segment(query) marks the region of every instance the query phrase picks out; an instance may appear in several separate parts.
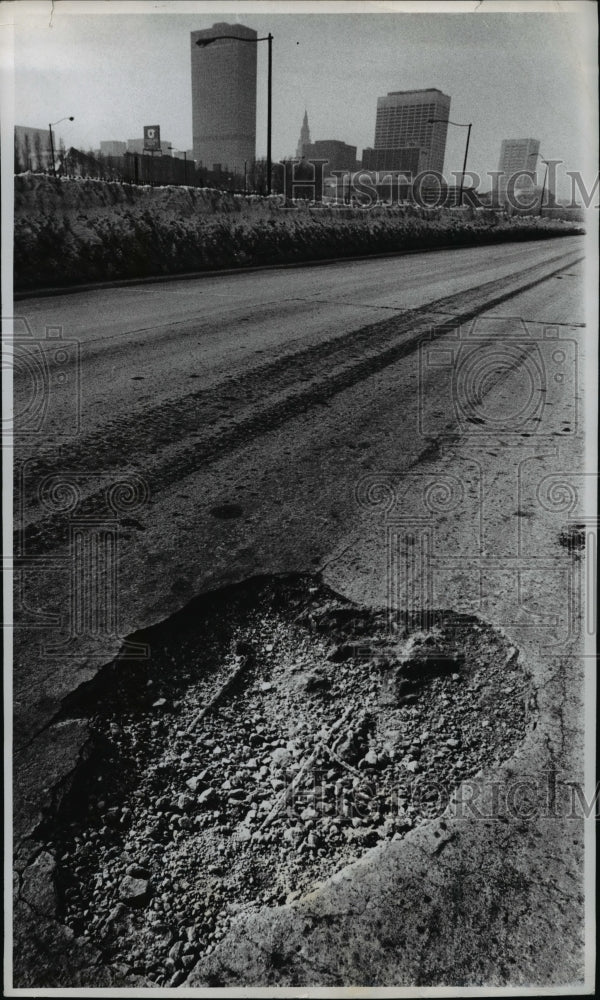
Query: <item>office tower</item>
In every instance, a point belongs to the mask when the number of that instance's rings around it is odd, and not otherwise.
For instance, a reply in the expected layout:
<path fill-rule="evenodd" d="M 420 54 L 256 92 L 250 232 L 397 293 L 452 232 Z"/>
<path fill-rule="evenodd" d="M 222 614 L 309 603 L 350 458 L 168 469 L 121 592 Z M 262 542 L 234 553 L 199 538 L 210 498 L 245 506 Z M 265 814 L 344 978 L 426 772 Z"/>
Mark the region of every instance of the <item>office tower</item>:
<path fill-rule="evenodd" d="M 502 140 L 498 170 L 500 176 L 494 179 L 494 194 L 500 204 L 503 204 L 506 199 L 506 193 L 509 183 L 514 190 L 533 189 L 533 181 L 528 182 L 527 177 L 523 176 L 524 172 L 535 172 L 538 161 L 539 147 L 539 140 L 531 138 Z"/>
<path fill-rule="evenodd" d="M 387 96 L 378 98 L 374 146 L 374 150 L 420 149 L 420 169 L 443 172 L 448 121 L 451 98 L 435 87 L 421 90 L 388 92 Z M 428 123 L 430 119 L 442 119 L 434 124 Z"/>
<path fill-rule="evenodd" d="M 194 159 L 207 170 L 220 169 L 243 174 L 245 161 L 248 165 L 255 159 L 256 139 L 256 107 L 257 45 L 252 42 L 258 37 L 254 30 L 242 24 L 215 23 L 211 29 L 191 32 L 191 68 Z M 205 41 L 222 35 L 236 36 L 230 39 L 221 39 L 203 47 L 197 46 L 197 40 Z"/>
<path fill-rule="evenodd" d="M 308 118 L 306 108 L 296 151 L 296 157 L 300 158 L 306 155 L 304 151 L 304 146 L 309 145 L 311 141 L 310 136 L 310 132 L 308 122 Z"/>

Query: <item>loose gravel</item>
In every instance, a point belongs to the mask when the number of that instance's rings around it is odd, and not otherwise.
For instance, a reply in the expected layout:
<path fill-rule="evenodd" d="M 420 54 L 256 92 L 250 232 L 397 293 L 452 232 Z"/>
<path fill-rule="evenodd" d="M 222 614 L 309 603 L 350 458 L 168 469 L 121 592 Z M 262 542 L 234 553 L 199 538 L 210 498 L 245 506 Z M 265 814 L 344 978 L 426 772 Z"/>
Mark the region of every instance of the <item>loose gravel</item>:
<path fill-rule="evenodd" d="M 99 948 L 108 964 L 122 966 L 125 981 L 131 972 L 161 986 L 182 984 L 194 964 L 213 949 L 236 914 L 293 901 L 374 846 L 403 836 L 416 825 L 442 812 L 459 782 L 509 758 L 525 735 L 531 703 L 529 681 L 514 650 L 499 632 L 471 617 L 437 613 L 425 621 L 390 622 L 386 613 L 358 609 L 309 577 L 263 578 L 201 598 L 169 621 L 133 638 L 148 643 L 152 657 L 143 661 L 116 661 L 68 707 L 68 713 L 89 716 L 91 731 L 89 749 L 71 790 L 44 825 L 47 844 L 57 858 L 62 921 Z"/>

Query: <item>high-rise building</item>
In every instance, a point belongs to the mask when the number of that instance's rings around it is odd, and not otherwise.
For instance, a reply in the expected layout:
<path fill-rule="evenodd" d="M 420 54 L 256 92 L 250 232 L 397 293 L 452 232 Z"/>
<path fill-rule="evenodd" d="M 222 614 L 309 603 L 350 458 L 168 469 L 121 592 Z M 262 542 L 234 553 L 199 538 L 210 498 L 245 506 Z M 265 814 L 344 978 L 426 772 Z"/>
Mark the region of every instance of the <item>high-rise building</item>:
<path fill-rule="evenodd" d="M 309 145 L 311 142 L 307 111 L 305 108 L 305 112 L 298 143 L 296 151 L 296 157 L 301 158 L 305 155 L 304 146 Z"/>
<path fill-rule="evenodd" d="M 527 187 L 533 189 L 533 181 L 527 183 L 525 172 L 535 172 L 538 161 L 539 147 L 539 140 L 531 138 L 502 140 L 498 170 L 499 176 L 494 178 L 494 195 L 500 204 L 505 203 L 508 184 L 512 185 L 514 189 L 521 190 Z"/>
<path fill-rule="evenodd" d="M 240 24 L 214 23 L 213 28 L 191 32 L 191 68 L 194 159 L 207 170 L 220 169 L 243 173 L 245 161 L 249 165 L 255 158 L 256 142 L 256 109 L 257 45 L 250 43 L 258 38 L 256 31 Z M 196 44 L 222 35 L 236 36 L 229 39 L 220 39 L 202 47 Z"/>
<path fill-rule="evenodd" d="M 378 98 L 374 145 L 375 150 L 391 150 L 411 148 L 421 149 L 420 161 L 422 165 L 421 169 L 443 172 L 448 122 L 451 98 L 435 87 L 421 90 L 388 92 L 387 96 Z M 441 119 L 441 121 L 430 124 L 430 119 Z"/>

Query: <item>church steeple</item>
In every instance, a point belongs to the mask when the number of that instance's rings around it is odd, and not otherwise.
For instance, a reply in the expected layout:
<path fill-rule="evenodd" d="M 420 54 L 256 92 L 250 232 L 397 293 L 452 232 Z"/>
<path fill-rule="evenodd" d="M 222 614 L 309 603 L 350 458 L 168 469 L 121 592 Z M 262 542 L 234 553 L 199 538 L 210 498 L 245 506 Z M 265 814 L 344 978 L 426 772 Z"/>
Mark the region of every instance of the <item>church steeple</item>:
<path fill-rule="evenodd" d="M 310 144 L 310 132 L 309 128 L 307 111 L 305 108 L 305 112 L 296 153 L 296 157 L 301 158 L 304 154 L 304 144 Z"/>

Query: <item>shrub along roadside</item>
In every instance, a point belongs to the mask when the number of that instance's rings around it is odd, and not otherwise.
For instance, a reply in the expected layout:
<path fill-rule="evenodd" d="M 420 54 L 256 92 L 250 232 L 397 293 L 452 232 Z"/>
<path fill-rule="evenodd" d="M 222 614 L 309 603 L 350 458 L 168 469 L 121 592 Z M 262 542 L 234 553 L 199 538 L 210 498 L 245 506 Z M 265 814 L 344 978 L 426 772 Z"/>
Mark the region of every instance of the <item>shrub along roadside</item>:
<path fill-rule="evenodd" d="M 23 214 L 15 219 L 14 252 L 15 290 L 36 290 L 47 286 L 66 287 L 88 282 L 139 278 L 225 268 L 299 262 L 448 246 L 467 246 L 555 237 L 583 232 L 583 226 L 557 220 L 523 217 L 498 221 L 491 213 L 469 219 L 453 213 L 438 213 L 440 218 L 422 218 L 413 212 L 400 209 L 377 213 L 356 211 L 337 215 L 331 210 L 307 210 L 272 212 L 267 218 L 231 214 L 179 216 L 123 208 L 111 214 L 84 216 Z"/>

